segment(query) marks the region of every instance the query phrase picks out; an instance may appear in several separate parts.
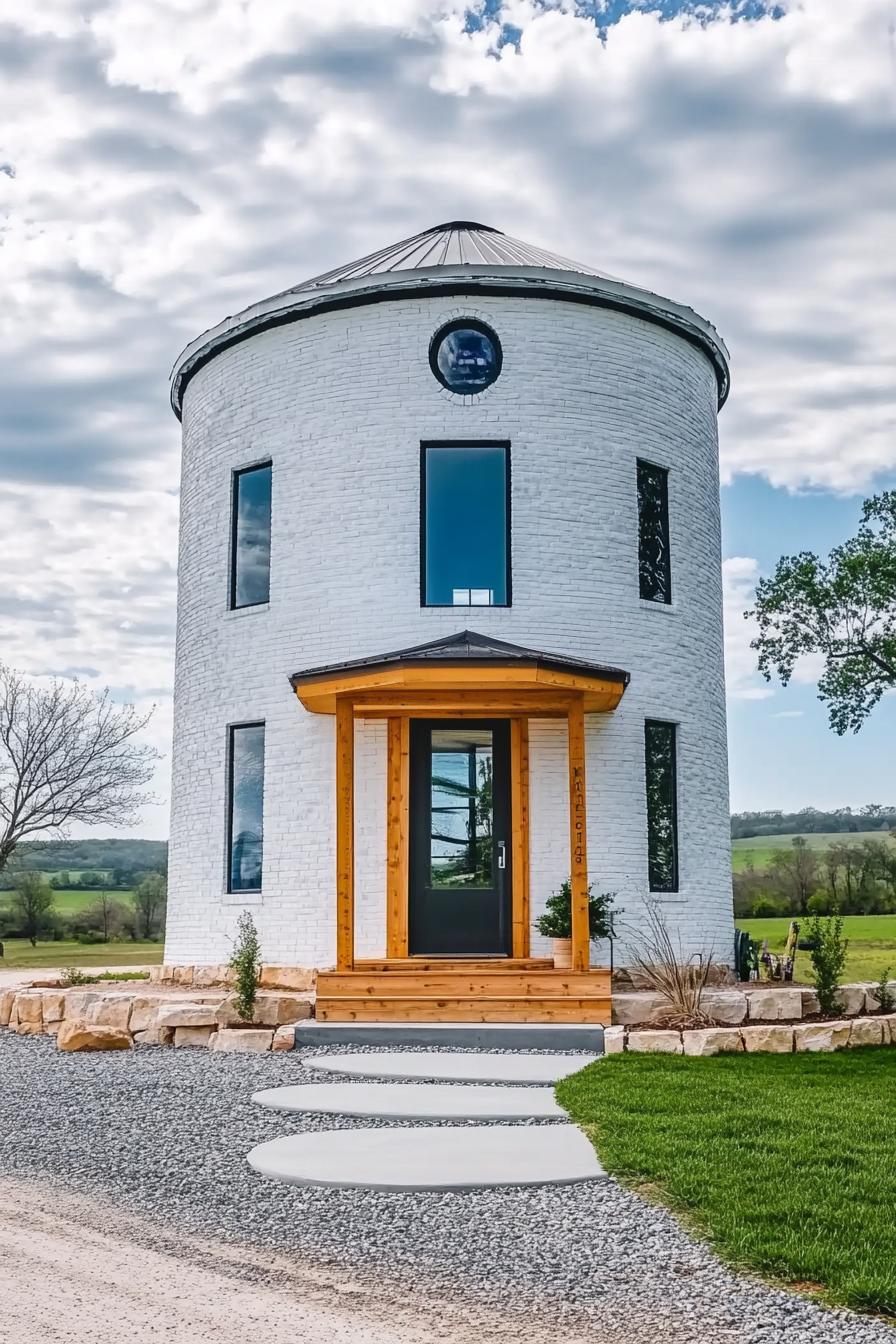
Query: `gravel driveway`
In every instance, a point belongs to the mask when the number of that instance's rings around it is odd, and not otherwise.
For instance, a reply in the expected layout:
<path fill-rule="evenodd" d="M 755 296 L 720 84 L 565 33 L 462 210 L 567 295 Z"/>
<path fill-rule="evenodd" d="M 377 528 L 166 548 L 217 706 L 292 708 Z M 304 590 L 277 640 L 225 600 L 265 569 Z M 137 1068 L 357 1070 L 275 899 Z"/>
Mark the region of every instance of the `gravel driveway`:
<path fill-rule="evenodd" d="M 360 1126 L 371 1122 L 273 1112 L 250 1104 L 252 1091 L 288 1083 L 321 1082 L 321 1075 L 303 1067 L 300 1054 L 230 1055 L 199 1050 L 147 1049 L 127 1053 L 59 1055 L 50 1039 L 0 1034 L 0 1176 L 35 1177 L 62 1183 L 72 1191 L 109 1197 L 115 1209 L 163 1221 L 166 1231 L 288 1253 L 299 1264 L 341 1268 L 354 1281 L 376 1279 L 385 1294 L 462 1299 L 505 1314 L 512 1332 L 524 1321 L 550 1323 L 555 1340 L 579 1338 L 584 1327 L 593 1344 L 867 1344 L 893 1344 L 894 1332 L 885 1324 L 843 1312 L 827 1312 L 807 1301 L 730 1273 L 664 1213 L 610 1181 L 586 1185 L 455 1193 L 391 1193 L 294 1187 L 265 1181 L 249 1170 L 244 1156 L 256 1143 L 288 1133 Z"/>

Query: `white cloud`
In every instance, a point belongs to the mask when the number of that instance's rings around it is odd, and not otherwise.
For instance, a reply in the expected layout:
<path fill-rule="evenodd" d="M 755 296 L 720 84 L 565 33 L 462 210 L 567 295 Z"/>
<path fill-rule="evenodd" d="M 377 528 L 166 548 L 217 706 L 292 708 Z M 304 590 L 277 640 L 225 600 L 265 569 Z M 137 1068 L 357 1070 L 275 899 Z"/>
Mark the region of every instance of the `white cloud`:
<path fill-rule="evenodd" d="M 729 698 L 741 700 L 759 700 L 773 697 L 774 691 L 756 671 L 756 653 L 750 647 L 750 642 L 757 632 L 755 622 L 746 620 L 744 614 L 751 606 L 760 572 L 757 559 L 747 557 L 733 557 L 723 561 L 726 686 Z"/>
<path fill-rule="evenodd" d="M 181 345 L 230 311 L 446 217 L 478 218 L 689 303 L 716 322 L 733 350 L 734 392 L 721 420 L 723 473 L 759 472 L 778 484 L 856 491 L 896 464 L 893 301 L 896 282 L 891 0 L 785 0 L 782 19 L 731 22 L 728 10 L 662 21 L 642 3 L 602 36 L 574 0 L 508 0 L 491 21 L 483 4 L 443 0 L 224 0 L 47 0 L 39 6 L 0 0 L 5 40 L 0 56 L 0 191 L 4 431 L 0 439 L 0 523 L 14 528 L 4 563 L 5 595 L 18 604 L 6 614 L 3 654 L 28 669 L 93 666 L 100 678 L 144 696 L 170 685 L 178 431 L 166 405 L 165 376 Z M 727 562 L 730 693 L 752 699 L 773 693 L 756 675 L 742 611 L 755 578 L 754 560 Z M 501 43 L 502 22 L 521 29 L 519 44 Z M 464 22 L 467 8 L 479 11 L 480 27 Z"/>

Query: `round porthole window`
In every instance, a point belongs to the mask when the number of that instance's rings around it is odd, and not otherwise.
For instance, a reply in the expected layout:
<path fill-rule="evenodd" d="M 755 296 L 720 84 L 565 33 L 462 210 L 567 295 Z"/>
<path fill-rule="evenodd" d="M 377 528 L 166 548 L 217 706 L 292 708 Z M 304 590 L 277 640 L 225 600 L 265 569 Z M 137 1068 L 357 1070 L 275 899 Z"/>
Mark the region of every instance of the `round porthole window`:
<path fill-rule="evenodd" d="M 502 365 L 502 349 L 496 333 L 483 323 L 473 319 L 459 319 L 444 326 L 437 331 L 430 345 L 430 365 L 435 376 L 446 389 L 459 395 L 474 395 L 494 383 L 500 374 Z"/>

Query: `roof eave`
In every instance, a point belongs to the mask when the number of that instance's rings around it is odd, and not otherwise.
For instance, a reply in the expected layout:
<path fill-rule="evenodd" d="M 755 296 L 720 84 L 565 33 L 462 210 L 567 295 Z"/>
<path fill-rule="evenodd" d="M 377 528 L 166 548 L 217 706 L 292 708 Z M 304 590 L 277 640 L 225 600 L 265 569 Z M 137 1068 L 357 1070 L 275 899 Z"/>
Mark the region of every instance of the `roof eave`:
<path fill-rule="evenodd" d="M 718 406 L 724 405 L 730 386 L 729 356 L 725 344 L 713 325 L 693 310 L 641 288 L 604 276 L 534 267 L 487 265 L 456 265 L 384 273 L 347 280 L 309 290 L 289 291 L 262 301 L 223 321 L 186 346 L 175 363 L 171 377 L 171 406 L 180 420 L 186 386 L 197 371 L 225 350 L 265 330 L 330 310 L 427 293 L 527 293 L 531 296 L 592 304 L 624 311 L 672 330 L 703 350 L 714 367 L 718 386 Z"/>

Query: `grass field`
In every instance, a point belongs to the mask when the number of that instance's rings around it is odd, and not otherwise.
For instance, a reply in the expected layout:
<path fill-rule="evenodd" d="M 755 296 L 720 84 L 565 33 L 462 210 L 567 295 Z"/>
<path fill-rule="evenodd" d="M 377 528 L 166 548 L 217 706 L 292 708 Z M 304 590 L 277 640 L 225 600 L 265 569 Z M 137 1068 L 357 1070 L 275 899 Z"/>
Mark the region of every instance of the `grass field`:
<path fill-rule="evenodd" d="M 769 866 L 776 851 L 791 847 L 795 835 L 785 834 L 732 840 L 732 865 L 735 872 L 741 871 L 751 863 L 756 870 L 762 870 Z M 889 832 L 877 830 L 851 833 L 829 833 L 807 834 L 803 836 L 810 848 L 824 850 L 837 843 L 859 844 L 866 840 L 887 841 Z"/>
<path fill-rule="evenodd" d="M 606 1169 L 652 1198 L 659 1198 L 710 1240 L 717 1251 L 731 1263 L 823 1295 L 831 1301 L 896 1317 L 896 1164 L 892 1159 L 896 1137 L 896 1050 L 871 1048 L 831 1054 L 747 1055 L 694 1058 L 626 1054 L 603 1061 L 558 1084 L 558 1100 L 589 1134 Z"/>
<path fill-rule="evenodd" d="M 892 973 L 892 978 L 896 978 L 896 915 L 868 915 L 864 916 L 845 916 L 843 921 L 844 935 L 849 941 L 844 979 L 848 981 L 875 981 L 888 966 Z M 751 938 L 759 942 L 768 939 L 770 951 L 778 951 L 783 948 L 790 922 L 789 917 L 761 919 L 737 919 L 737 926 L 748 932 Z M 810 979 L 810 960 L 808 952 L 799 952 L 797 958 L 795 973 L 797 979 L 804 982 Z"/>
<path fill-rule="evenodd" d="M 164 943 L 160 942 L 138 942 L 126 941 L 95 944 L 83 944 L 72 941 L 57 941 L 39 942 L 34 949 L 27 940 L 4 940 L 4 956 L 0 961 L 0 970 L 27 969 L 45 967 L 101 967 L 105 965 L 125 966 L 159 964 L 162 960 Z"/>

